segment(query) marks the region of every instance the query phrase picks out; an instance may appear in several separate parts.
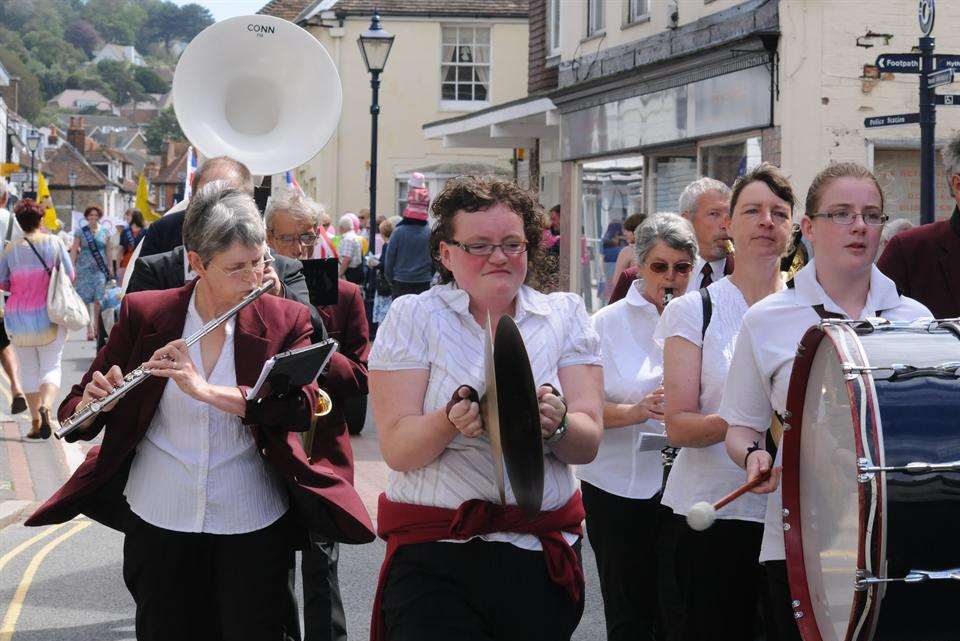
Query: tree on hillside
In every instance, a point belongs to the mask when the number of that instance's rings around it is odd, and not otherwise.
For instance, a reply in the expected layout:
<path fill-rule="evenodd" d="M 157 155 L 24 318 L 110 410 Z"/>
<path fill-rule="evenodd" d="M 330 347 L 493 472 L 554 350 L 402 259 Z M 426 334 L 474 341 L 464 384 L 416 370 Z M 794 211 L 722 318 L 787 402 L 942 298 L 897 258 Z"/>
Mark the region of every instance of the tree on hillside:
<path fill-rule="evenodd" d="M 124 45 L 135 45 L 136 36 L 146 19 L 146 12 L 139 3 L 132 0 L 89 0 L 84 7 L 82 16 L 89 21 L 106 42 Z"/>
<path fill-rule="evenodd" d="M 144 130 L 144 134 L 148 148 L 151 154 L 160 154 L 162 150 L 163 141 L 168 138 L 174 140 L 186 140 L 181 130 L 174 111 L 172 107 L 168 107 L 162 111 L 147 124 Z"/>
<path fill-rule="evenodd" d="M 98 49 L 101 43 L 101 38 L 91 23 L 84 19 L 80 18 L 73 21 L 65 30 L 65 38 L 68 42 L 84 52 L 88 58 L 93 56 L 94 52 Z"/>
<path fill-rule="evenodd" d="M 175 40 L 189 41 L 198 33 L 214 22 L 212 15 L 208 9 L 196 4 L 190 4 L 180 7 L 168 0 L 153 1 L 145 6 L 147 17 L 140 34 L 139 41 L 144 48 L 155 42 L 162 42 L 168 52 L 171 44 Z"/>
<path fill-rule="evenodd" d="M 135 80 L 128 63 L 111 60 L 101 60 L 96 66 L 99 76 L 110 89 L 110 97 L 118 105 L 124 104 L 134 99 L 139 99 L 144 92 L 142 86 Z"/>
<path fill-rule="evenodd" d="M 0 61 L 11 75 L 20 77 L 19 85 L 17 91 L 18 105 L 14 104 L 12 87 L 6 87 L 4 93 L 5 99 L 12 108 L 17 108 L 18 113 L 28 120 L 32 120 L 38 115 L 44 104 L 41 95 L 38 78 L 14 52 L 4 47 L 0 47 Z"/>
<path fill-rule="evenodd" d="M 47 68 L 57 66 L 67 70 L 72 69 L 85 61 L 85 55 L 73 45 L 59 38 L 49 31 L 30 31 L 23 36 L 22 40 L 26 48 L 30 51 L 33 58 L 43 66 Z"/>
<path fill-rule="evenodd" d="M 180 9 L 180 26 L 178 35 L 181 40 L 188 42 L 191 40 L 204 29 L 215 22 L 211 13 L 207 8 L 195 3 L 183 5 Z"/>
<path fill-rule="evenodd" d="M 146 67 L 135 67 L 133 70 L 133 78 L 142 88 L 145 93 L 162 94 L 167 93 L 170 89 L 169 83 L 156 73 L 153 69 Z"/>

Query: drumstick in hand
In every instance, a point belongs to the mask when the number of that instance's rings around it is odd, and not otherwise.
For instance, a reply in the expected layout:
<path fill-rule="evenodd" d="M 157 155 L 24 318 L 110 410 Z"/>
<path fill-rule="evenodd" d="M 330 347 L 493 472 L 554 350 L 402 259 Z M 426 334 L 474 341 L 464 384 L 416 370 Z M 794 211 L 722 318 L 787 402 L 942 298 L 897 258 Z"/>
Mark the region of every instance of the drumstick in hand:
<path fill-rule="evenodd" d="M 746 493 L 765 482 L 769 479 L 771 471 L 767 470 L 751 481 L 749 481 L 713 504 L 703 501 L 697 503 L 692 506 L 687 516 L 687 523 L 693 530 L 702 531 L 710 527 L 716 519 L 716 511 L 722 508 Z"/>

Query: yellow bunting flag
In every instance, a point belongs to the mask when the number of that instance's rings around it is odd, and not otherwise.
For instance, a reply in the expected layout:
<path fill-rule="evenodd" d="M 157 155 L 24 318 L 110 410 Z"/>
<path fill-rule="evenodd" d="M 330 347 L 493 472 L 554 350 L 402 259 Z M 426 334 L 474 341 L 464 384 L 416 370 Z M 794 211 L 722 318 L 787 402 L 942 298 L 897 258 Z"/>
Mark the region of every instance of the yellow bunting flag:
<path fill-rule="evenodd" d="M 37 202 L 42 206 L 46 205 L 43 218 L 43 225 L 50 231 L 55 232 L 59 230 L 61 225 L 54 208 L 48 184 L 43 174 L 38 172 L 38 185 Z"/>
<path fill-rule="evenodd" d="M 145 176 L 141 173 L 139 180 L 136 197 L 136 207 L 142 214 L 147 223 L 151 223 L 161 218 L 151 208 L 149 204 L 148 185 Z"/>

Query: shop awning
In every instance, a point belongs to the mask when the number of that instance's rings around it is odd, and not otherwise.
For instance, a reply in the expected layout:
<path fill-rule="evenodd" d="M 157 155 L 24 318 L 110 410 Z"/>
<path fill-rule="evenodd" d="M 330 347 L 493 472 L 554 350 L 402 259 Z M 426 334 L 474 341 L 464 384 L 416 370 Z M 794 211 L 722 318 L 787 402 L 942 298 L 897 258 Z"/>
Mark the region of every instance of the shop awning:
<path fill-rule="evenodd" d="M 559 139 L 559 114 L 551 99 L 541 96 L 529 96 L 457 117 L 433 122 L 423 125 L 425 139 L 441 139 L 445 148 L 530 148 L 534 146 L 536 139 Z"/>

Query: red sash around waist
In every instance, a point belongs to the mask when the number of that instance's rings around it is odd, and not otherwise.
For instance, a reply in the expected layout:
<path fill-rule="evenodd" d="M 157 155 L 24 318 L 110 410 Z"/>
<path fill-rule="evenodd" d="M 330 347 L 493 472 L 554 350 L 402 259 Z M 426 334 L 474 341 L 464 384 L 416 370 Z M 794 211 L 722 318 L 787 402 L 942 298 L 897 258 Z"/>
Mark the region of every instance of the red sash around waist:
<path fill-rule="evenodd" d="M 576 553 L 563 536 L 563 532 L 582 536 L 581 524 L 585 516 L 581 494 L 578 489 L 565 505 L 555 510 L 541 512 L 531 520 L 525 517 L 516 505 L 503 506 L 478 499 L 468 500 L 455 509 L 392 502 L 381 493 L 378 506 L 378 535 L 387 542 L 385 558 L 380 573 L 372 614 L 371 641 L 385 641 L 386 633 L 380 610 L 383 589 L 389 572 L 393 555 L 403 545 L 450 540 L 467 540 L 474 537 L 499 532 L 506 532 L 535 535 L 542 546 L 548 574 L 553 582 L 563 587 L 575 604 L 582 597 L 584 584 L 582 569 Z"/>

